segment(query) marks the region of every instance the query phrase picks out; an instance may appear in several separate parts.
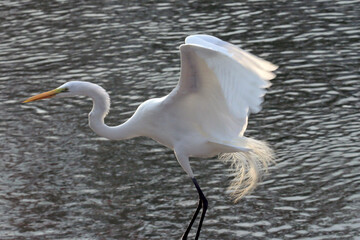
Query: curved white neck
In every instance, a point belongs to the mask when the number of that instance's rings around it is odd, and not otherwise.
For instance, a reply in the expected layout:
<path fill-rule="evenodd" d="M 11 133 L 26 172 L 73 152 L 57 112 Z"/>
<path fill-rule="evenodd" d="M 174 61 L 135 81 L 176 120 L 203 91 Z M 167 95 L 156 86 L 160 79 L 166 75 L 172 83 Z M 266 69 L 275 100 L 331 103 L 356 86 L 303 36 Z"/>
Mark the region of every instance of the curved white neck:
<path fill-rule="evenodd" d="M 87 83 L 86 86 L 86 96 L 90 97 L 93 101 L 93 106 L 92 110 L 89 114 L 89 124 L 91 129 L 97 134 L 103 137 L 113 140 L 129 139 L 138 136 L 136 133 L 136 128 L 132 120 L 131 122 L 130 119 L 124 123 L 117 126 L 111 126 L 113 127 L 108 126 L 104 123 L 104 119 L 108 113 L 110 108 L 110 100 L 109 96 L 105 90 L 101 87 L 95 84 Z"/>

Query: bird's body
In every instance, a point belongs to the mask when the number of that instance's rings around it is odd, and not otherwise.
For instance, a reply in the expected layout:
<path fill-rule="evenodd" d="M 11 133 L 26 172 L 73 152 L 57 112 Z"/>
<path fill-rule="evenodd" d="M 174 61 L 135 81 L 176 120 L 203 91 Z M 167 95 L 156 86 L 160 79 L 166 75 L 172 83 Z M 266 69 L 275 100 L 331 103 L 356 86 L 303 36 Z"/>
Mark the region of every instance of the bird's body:
<path fill-rule="evenodd" d="M 265 143 L 243 136 L 247 126 L 249 112 L 257 112 L 261 109 L 260 105 L 266 88 L 270 86 L 269 80 L 276 76 L 270 71 L 276 70 L 276 66 L 215 37 L 204 35 L 195 35 L 187 38 L 184 45 L 180 45 L 181 59 L 181 75 L 178 85 L 167 96 L 148 100 L 141 104 L 130 119 L 119 125 L 112 127 L 105 124 L 104 120 L 110 109 L 110 97 L 103 88 L 93 83 L 77 81 L 68 82 L 54 90 L 29 98 L 26 102 L 52 97 L 66 97 L 78 95 L 84 95 L 90 97 L 93 101 L 93 108 L 89 115 L 89 125 L 98 135 L 113 140 L 127 139 L 139 136 L 146 136 L 173 150 L 179 163 L 193 181 L 199 193 L 199 205 L 183 237 L 186 239 L 193 223 L 202 207 L 203 210 L 196 237 L 198 238 L 207 207 L 207 201 L 195 178 L 189 162 L 189 157 L 210 157 L 221 154 L 223 159 L 231 161 L 236 174 L 231 188 L 237 200 L 254 188 L 263 171 L 272 158 L 272 151 Z"/>
<path fill-rule="evenodd" d="M 94 107 L 89 114 L 89 126 L 99 135 L 112 140 L 119 140 L 131 138 L 139 136 L 146 136 L 173 150 L 177 150 L 188 157 L 211 157 L 221 153 L 242 150 L 246 151 L 246 148 L 241 149 L 240 145 L 235 147 L 236 143 L 240 143 L 246 137 L 239 137 L 232 142 L 228 140 L 228 144 L 221 145 L 221 139 L 216 139 L 206 135 L 207 134 L 202 125 L 202 121 L 194 121 L 193 116 L 188 114 L 183 114 L 177 105 L 177 101 L 171 100 L 171 97 L 167 96 L 160 98 L 149 99 L 140 105 L 131 118 L 124 123 L 118 126 L 112 127 L 105 125 L 104 120 L 109 110 L 110 106 L 109 97 L 103 88 L 95 84 L 87 82 L 74 81 L 70 83 L 81 87 L 82 90 L 88 92 L 85 94 L 94 100 Z"/>

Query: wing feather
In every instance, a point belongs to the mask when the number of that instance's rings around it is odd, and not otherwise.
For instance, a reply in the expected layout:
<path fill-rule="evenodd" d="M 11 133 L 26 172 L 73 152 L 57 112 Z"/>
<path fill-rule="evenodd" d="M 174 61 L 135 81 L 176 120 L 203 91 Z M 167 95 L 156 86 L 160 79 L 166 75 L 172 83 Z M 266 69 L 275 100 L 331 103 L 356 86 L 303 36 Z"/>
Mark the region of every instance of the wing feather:
<path fill-rule="evenodd" d="M 231 44 L 214 37 L 206 35 L 194 35 L 186 38 L 185 43 L 180 46 L 181 60 L 181 75 L 178 85 L 168 97 L 167 102 L 171 101 L 176 111 L 198 125 L 201 132 L 210 138 L 217 139 L 230 139 L 243 135 L 247 125 L 247 119 L 250 112 L 256 112 L 260 111 L 263 98 L 266 92 L 265 88 L 271 86 L 269 81 L 276 76 L 271 72 L 278 67 L 271 63 L 255 56 Z"/>

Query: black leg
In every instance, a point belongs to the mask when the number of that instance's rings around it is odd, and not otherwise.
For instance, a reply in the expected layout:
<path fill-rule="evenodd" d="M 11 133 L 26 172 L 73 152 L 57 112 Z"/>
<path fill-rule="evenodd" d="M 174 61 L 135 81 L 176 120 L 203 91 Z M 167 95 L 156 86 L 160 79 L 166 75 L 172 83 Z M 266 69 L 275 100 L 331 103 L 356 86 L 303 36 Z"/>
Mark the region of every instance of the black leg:
<path fill-rule="evenodd" d="M 190 223 L 187 228 L 185 232 L 182 237 L 182 240 L 186 240 L 191 228 L 193 224 L 196 219 L 197 216 L 199 212 L 202 207 L 202 203 L 200 199 L 199 200 L 198 205 L 196 210 L 190 222 Z"/>
<path fill-rule="evenodd" d="M 205 196 L 199 186 L 195 178 L 192 179 L 196 187 L 199 194 L 199 198 L 202 203 L 202 213 L 198 227 L 197 233 L 195 239 L 196 240 L 199 238 L 202 225 L 208 206 L 208 202 Z"/>
<path fill-rule="evenodd" d="M 192 178 L 192 180 L 198 192 L 199 196 L 199 200 L 197 208 L 185 232 L 182 237 L 182 240 L 186 240 L 192 226 L 197 217 L 198 214 L 201 208 L 203 209 L 202 212 L 201 217 L 196 235 L 195 240 L 198 240 L 200 233 L 202 225 L 206 212 L 208 206 L 208 202 L 205 196 L 199 186 L 195 178 Z"/>

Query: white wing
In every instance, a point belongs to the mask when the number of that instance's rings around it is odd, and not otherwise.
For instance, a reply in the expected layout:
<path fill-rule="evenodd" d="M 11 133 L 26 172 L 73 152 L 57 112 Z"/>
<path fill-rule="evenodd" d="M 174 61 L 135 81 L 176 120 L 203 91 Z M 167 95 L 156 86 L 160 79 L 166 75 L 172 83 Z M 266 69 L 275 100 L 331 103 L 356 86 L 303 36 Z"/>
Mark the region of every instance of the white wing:
<path fill-rule="evenodd" d="M 271 72 L 278 67 L 245 51 L 231 44 L 214 37 L 206 35 L 194 35 L 186 38 L 185 44 L 180 46 L 181 58 L 181 74 L 179 82 L 177 86 L 169 95 L 166 99 L 166 103 L 171 103 L 178 115 L 183 117 L 194 124 L 204 136 L 222 142 L 228 141 L 243 135 L 247 125 L 247 118 L 250 112 L 256 112 L 260 111 L 263 98 L 266 92 L 265 89 L 271 85 L 269 81 L 276 76 Z"/>

